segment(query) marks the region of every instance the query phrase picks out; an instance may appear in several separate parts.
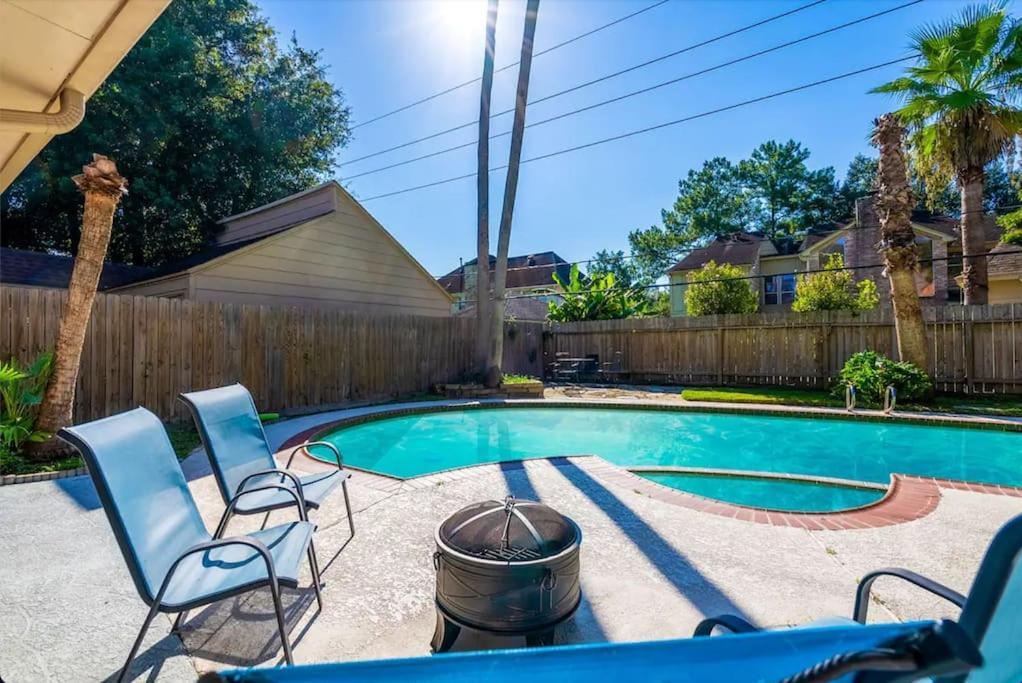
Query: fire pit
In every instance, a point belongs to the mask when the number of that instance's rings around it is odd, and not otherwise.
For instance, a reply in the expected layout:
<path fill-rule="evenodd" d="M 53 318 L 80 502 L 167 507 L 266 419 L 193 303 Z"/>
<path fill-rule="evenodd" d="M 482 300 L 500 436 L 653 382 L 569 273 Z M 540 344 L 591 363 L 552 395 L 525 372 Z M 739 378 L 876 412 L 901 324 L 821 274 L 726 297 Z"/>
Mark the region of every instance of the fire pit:
<path fill-rule="evenodd" d="M 579 554 L 581 531 L 571 519 L 540 503 L 508 497 L 502 502 L 492 500 L 470 505 L 452 515 L 438 527 L 435 537 L 437 549 L 435 553 L 437 624 L 431 647 L 437 653 L 447 651 L 464 628 L 506 635 L 524 635 L 528 645 L 552 644 L 555 626 L 575 613 L 580 601 Z"/>

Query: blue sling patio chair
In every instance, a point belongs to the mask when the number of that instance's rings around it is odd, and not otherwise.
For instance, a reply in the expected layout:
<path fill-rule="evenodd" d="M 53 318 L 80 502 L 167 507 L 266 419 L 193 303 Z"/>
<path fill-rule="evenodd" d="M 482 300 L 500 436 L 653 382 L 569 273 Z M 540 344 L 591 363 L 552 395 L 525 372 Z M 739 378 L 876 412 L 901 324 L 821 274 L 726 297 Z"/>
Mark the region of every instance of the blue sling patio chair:
<path fill-rule="evenodd" d="M 969 676 L 968 681 L 999 682 L 1022 682 L 1022 514 L 1006 523 L 995 535 L 984 556 L 967 597 L 937 582 L 906 569 L 886 568 L 871 572 L 862 578 L 857 590 L 851 619 L 835 617 L 824 620 L 830 624 L 843 623 L 858 628 L 866 623 L 872 587 L 877 578 L 888 577 L 899 579 L 950 602 L 961 610 L 958 623 L 966 634 L 978 647 L 985 665 Z M 757 628 L 733 614 L 705 619 L 696 629 L 696 636 L 708 636 L 717 627 L 737 633 L 757 632 Z M 966 677 L 960 676 L 946 680 L 963 681 Z"/>
<path fill-rule="evenodd" d="M 59 431 L 57 436 L 80 451 L 139 595 L 150 608 L 117 680 L 124 680 L 149 627 L 158 612 L 179 614 L 172 629 L 176 632 L 186 611 L 266 586 L 270 588 L 286 663 L 293 663 L 280 595 L 280 587 L 298 588 L 299 563 L 308 558 L 318 605 L 322 609 L 318 572 L 311 546 L 314 525 L 307 520 L 304 507 L 297 501 L 300 520 L 241 536 L 222 538 L 220 533 L 210 535 L 202 520 L 172 446 L 160 420 L 144 407 Z M 264 487 L 285 488 L 267 482 Z"/>
<path fill-rule="evenodd" d="M 233 670 L 205 676 L 202 683 L 314 683 L 341 680 L 394 683 L 407 680 L 430 683 L 452 683 L 469 680 L 475 683 L 585 683 L 608 680 L 696 682 L 700 681 L 818 683 L 837 680 L 858 683 L 933 680 L 943 683 L 1016 683 L 1022 680 L 1022 518 L 1013 518 L 996 534 L 981 563 L 968 598 L 905 570 L 880 570 L 864 577 L 857 594 L 853 620 L 819 622 L 798 628 L 759 630 L 737 617 L 727 616 L 704 620 L 696 629 L 696 636 L 707 636 L 716 626 L 735 631 L 735 635 L 627 643 L 607 643 L 434 655 L 427 657 L 299 666 L 286 670 Z M 897 576 L 963 606 L 959 620 L 864 625 L 870 588 L 878 576 Z"/>
<path fill-rule="evenodd" d="M 228 507 L 222 522 L 226 526 L 232 514 L 265 514 L 264 526 L 271 511 L 296 505 L 295 497 L 281 488 L 267 489 L 264 484 L 271 481 L 298 493 L 307 508 L 318 509 L 326 498 L 340 485 L 343 491 L 350 532 L 355 533 L 347 485 L 351 473 L 344 469 L 340 452 L 333 444 L 325 442 L 305 443 L 293 449 L 284 469 L 278 468 L 251 395 L 243 385 L 235 384 L 213 389 L 181 394 L 180 398 L 191 412 L 212 467 L 221 494 Z M 325 447 L 331 451 L 338 469 L 327 472 L 300 476 L 288 471 L 297 452 L 313 446 Z"/>

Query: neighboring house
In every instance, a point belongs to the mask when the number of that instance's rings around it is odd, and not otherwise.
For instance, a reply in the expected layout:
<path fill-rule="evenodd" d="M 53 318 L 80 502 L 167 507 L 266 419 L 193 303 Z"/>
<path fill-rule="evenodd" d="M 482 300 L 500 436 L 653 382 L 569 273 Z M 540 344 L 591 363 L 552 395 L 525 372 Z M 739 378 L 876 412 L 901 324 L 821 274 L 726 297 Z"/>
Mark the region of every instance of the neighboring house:
<path fill-rule="evenodd" d="M 569 279 L 571 265 L 554 252 L 550 251 L 537 254 L 509 257 L 506 285 L 506 296 L 527 295 L 533 300 L 541 303 L 545 311 L 547 301 L 559 301 L 562 289 L 553 279 L 554 273 L 565 282 Z M 436 280 L 454 298 L 453 311 L 457 313 L 474 307 L 476 297 L 477 259 L 473 259 Z M 539 306 L 520 307 L 508 309 L 508 315 L 519 319 L 533 319 L 517 317 L 515 313 L 534 316 L 539 314 Z M 492 273 L 497 259 L 492 254 L 489 258 L 491 271 L 491 282 L 490 287 L 492 292 Z M 522 301 L 525 299 L 509 299 L 508 301 Z"/>
<path fill-rule="evenodd" d="M 992 249 L 988 262 L 988 279 L 989 283 L 988 300 L 990 304 L 1009 303 L 1022 303 L 1022 247 L 1002 243 Z"/>
<path fill-rule="evenodd" d="M 746 275 L 757 276 L 749 280 L 750 286 L 759 293 L 761 311 L 788 310 L 794 300 L 798 272 L 819 269 L 830 253 L 842 253 L 846 267 L 855 268 L 855 279 L 874 279 L 883 302 L 889 300 L 889 282 L 882 274 L 882 254 L 875 248 L 880 239 L 880 227 L 871 196 L 856 201 L 856 219 L 846 225 L 834 224 L 814 228 L 801 240 L 771 240 L 758 233 L 741 233 L 714 241 L 705 247 L 691 251 L 667 272 L 671 286 L 671 316 L 686 316 L 684 298 L 689 274 L 711 261 L 739 266 Z M 959 220 L 916 211 L 911 218 L 922 263 L 917 278 L 918 291 L 924 305 L 961 302 L 961 290 L 956 278 L 961 273 Z M 1016 261 L 1011 254 L 998 258 L 991 257 L 991 303 L 1022 301 L 1022 296 L 1015 288 L 1022 273 L 1022 260 Z M 988 217 L 986 226 L 988 233 L 987 250 L 993 249 L 998 243 L 1000 232 L 992 217 Z"/>
<path fill-rule="evenodd" d="M 102 288 L 115 293 L 179 298 L 242 304 L 282 305 L 438 316 L 450 316 L 451 299 L 425 269 L 356 201 L 337 183 L 332 181 L 220 221 L 223 228 L 212 247 L 154 269 L 106 264 Z M 33 283 L 22 282 L 21 267 L 8 268 L 7 257 L 0 259 L 0 282 L 64 287 L 69 275 L 70 257 L 35 256 L 47 259 Z M 23 251 L 14 263 L 26 258 Z"/>

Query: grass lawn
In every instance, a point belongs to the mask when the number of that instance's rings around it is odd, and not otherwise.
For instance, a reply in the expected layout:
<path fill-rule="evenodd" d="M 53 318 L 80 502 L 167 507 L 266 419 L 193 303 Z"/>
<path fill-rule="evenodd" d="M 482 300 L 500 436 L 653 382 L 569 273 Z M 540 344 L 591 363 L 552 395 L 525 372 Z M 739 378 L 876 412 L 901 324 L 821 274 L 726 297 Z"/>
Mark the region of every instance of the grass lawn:
<path fill-rule="evenodd" d="M 29 474 L 74 469 L 85 465 L 77 453 L 54 460 L 45 462 L 35 462 L 20 454 L 8 454 L 0 453 L 0 474 Z M 172 445 L 179 459 L 183 459 L 201 443 L 199 437 L 190 421 L 180 423 L 169 423 L 165 425 Z"/>
<path fill-rule="evenodd" d="M 750 403 L 805 406 L 843 407 L 845 402 L 824 391 L 803 390 L 781 387 L 761 387 L 749 388 L 711 387 L 684 389 L 682 395 L 683 400 L 734 403 Z M 977 396 L 938 395 L 930 404 L 900 404 L 897 409 L 926 412 L 958 413 L 1013 417 L 1022 417 L 1022 396 Z"/>
<path fill-rule="evenodd" d="M 683 389 L 682 398 L 689 401 L 723 402 L 730 403 L 752 403 L 806 406 L 843 407 L 843 402 L 826 392 L 778 387 L 738 388 L 724 387 Z"/>

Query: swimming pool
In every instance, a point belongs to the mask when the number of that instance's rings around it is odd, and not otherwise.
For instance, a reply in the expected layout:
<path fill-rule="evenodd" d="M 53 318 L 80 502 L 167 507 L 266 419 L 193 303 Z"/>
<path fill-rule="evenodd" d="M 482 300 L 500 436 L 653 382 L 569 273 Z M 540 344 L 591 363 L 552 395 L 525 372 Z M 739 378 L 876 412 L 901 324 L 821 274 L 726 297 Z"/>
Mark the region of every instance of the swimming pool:
<path fill-rule="evenodd" d="M 1022 435 L 1010 432 L 865 421 L 594 407 L 519 407 L 447 410 L 380 419 L 339 429 L 316 438 L 337 444 L 349 466 L 404 478 L 477 464 L 564 455 L 597 455 L 621 466 L 676 466 L 768 472 L 830 477 L 886 484 L 893 473 L 1022 486 Z M 329 453 L 313 451 L 313 455 L 329 460 Z"/>

